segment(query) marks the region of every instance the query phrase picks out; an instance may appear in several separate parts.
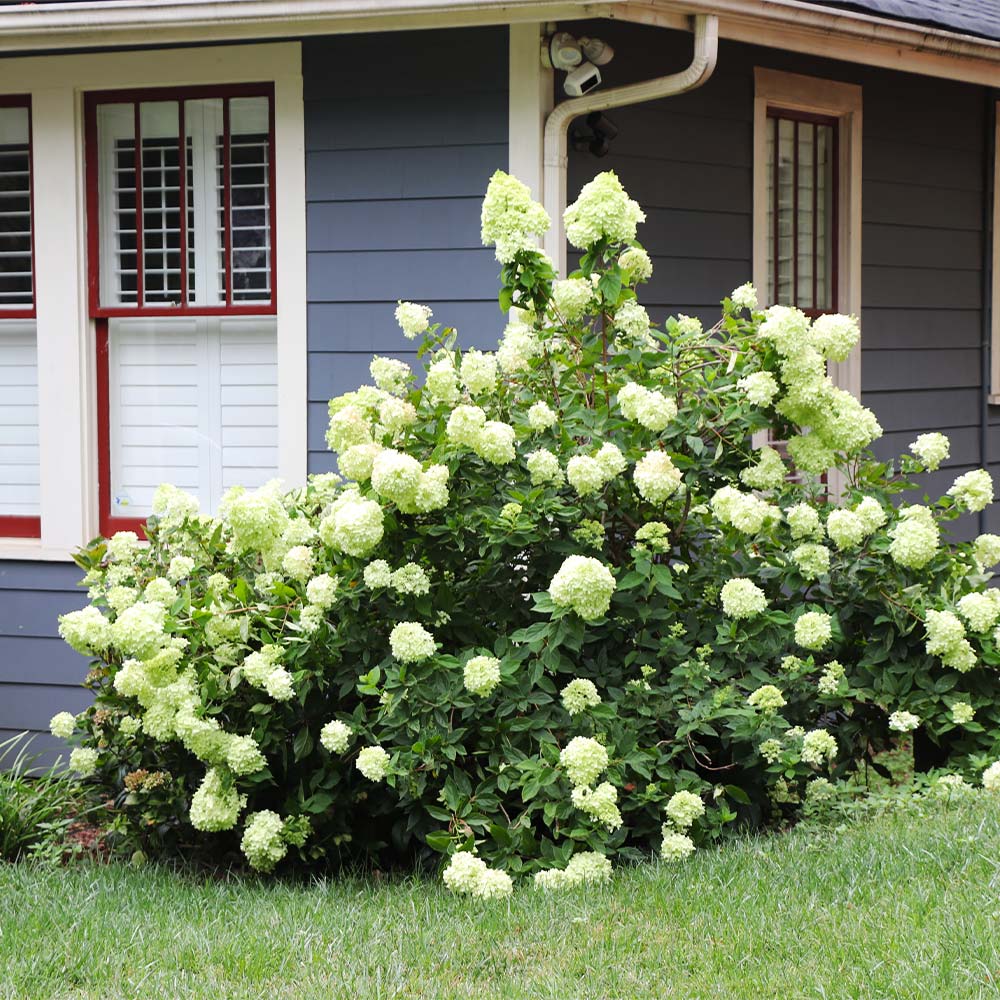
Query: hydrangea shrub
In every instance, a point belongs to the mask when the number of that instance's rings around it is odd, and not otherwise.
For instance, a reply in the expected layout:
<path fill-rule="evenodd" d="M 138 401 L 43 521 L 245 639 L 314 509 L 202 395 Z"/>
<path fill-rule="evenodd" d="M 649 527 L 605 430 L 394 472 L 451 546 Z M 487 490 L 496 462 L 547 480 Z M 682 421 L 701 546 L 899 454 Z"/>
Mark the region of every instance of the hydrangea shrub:
<path fill-rule="evenodd" d="M 157 491 L 146 544 L 125 532 L 80 552 L 92 604 L 61 619 L 64 640 L 95 660 L 87 680 L 96 701 L 82 716 L 56 715 L 53 731 L 76 742 L 72 763 L 118 802 L 118 834 L 147 852 L 195 850 L 267 871 L 292 862 L 441 862 L 447 885 L 477 897 L 503 896 L 525 874 L 541 889 L 605 880 L 615 858 L 682 858 L 738 822 L 765 824 L 793 819 L 810 794 L 919 730 L 955 768 L 982 767 L 997 751 L 1000 598 L 985 585 L 1000 556 L 1000 536 L 951 545 L 946 524 L 993 501 L 987 472 L 965 473 L 942 498 L 905 500 L 910 475 L 937 468 L 949 452 L 944 435 L 921 435 L 897 465 L 875 461 L 868 448 L 881 432 L 873 414 L 827 378 L 827 362 L 847 358 L 860 334 L 851 316 L 808 318 L 793 307 L 760 308 L 749 284 L 728 295 L 713 329 L 683 314 L 656 328 L 636 297 L 653 264 L 635 236 L 644 215 L 611 172 L 586 185 L 565 218 L 581 267 L 562 281 L 533 242 L 549 222 L 522 184 L 498 172 L 483 203 L 482 229 L 502 265 L 500 303 L 510 319 L 496 352 L 465 350 L 425 306 L 401 302 L 395 314 L 404 335 L 417 341 L 423 376 L 390 358 L 372 360 L 372 383 L 331 401 L 328 439 L 343 475 L 315 475 L 300 489 L 232 489 L 214 516 L 201 515 L 193 498 L 168 485 Z M 830 497 L 822 475 L 834 467 L 846 477 L 843 496 Z M 787 443 L 787 453 L 751 442 L 766 427 Z"/>

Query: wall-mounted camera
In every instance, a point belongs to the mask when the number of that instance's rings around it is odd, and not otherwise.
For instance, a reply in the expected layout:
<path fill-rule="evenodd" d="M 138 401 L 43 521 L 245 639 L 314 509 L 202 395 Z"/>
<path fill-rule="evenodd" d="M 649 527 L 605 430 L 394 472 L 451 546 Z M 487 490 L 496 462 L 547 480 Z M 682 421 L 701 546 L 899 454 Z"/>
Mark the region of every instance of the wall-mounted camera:
<path fill-rule="evenodd" d="M 602 78 L 598 67 L 605 65 L 614 57 L 614 49 L 601 39 L 582 37 L 578 39 L 567 32 L 555 32 L 542 43 L 542 63 L 547 67 L 567 72 L 563 87 L 569 97 L 578 97 L 588 93 L 601 84 Z"/>
<path fill-rule="evenodd" d="M 602 80 L 599 69 L 589 61 L 586 61 L 568 73 L 564 82 L 564 92 L 571 97 L 577 97 L 582 96 L 599 86 Z"/>

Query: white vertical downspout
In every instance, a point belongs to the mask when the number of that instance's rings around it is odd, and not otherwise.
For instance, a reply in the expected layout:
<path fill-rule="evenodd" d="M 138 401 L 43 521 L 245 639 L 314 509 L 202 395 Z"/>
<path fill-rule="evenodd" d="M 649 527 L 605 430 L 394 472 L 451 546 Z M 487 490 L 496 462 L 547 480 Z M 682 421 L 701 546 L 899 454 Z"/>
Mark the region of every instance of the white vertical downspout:
<path fill-rule="evenodd" d="M 694 19 L 694 54 L 691 64 L 681 72 L 586 95 L 557 105 L 547 118 L 544 133 L 544 204 L 552 220 L 552 226 L 546 236 L 544 246 L 560 274 L 566 274 L 566 247 L 562 217 L 566 206 L 567 168 L 567 132 L 572 120 L 585 114 L 662 98 L 695 89 L 707 81 L 714 71 L 718 52 L 718 18 L 714 15 L 696 15 Z"/>

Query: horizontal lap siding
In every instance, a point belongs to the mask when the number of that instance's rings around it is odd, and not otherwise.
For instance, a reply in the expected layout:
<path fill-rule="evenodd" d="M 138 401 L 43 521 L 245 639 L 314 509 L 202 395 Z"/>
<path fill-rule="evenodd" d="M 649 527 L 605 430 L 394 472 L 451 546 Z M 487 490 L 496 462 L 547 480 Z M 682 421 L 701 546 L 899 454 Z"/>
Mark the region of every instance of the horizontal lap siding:
<path fill-rule="evenodd" d="M 26 729 L 37 733 L 31 749 L 50 751 L 59 744 L 47 732 L 48 719 L 59 710 L 80 711 L 90 702 L 89 694 L 80 686 L 88 669 L 88 660 L 71 649 L 58 637 L 58 616 L 83 606 L 87 595 L 77 584 L 82 574 L 73 564 L 17 561 L 0 561 L 0 741 Z"/>
<path fill-rule="evenodd" d="M 945 490 L 955 475 L 979 464 L 980 374 L 985 100 L 983 88 L 723 42 L 714 76 L 699 90 L 643 105 L 605 112 L 621 130 L 604 159 L 579 151 L 570 151 L 569 198 L 598 171 L 613 169 L 648 214 L 638 236 L 654 258 L 654 278 L 639 294 L 655 321 L 682 311 L 715 322 L 720 297 L 750 276 L 752 256 L 752 127 L 755 65 L 853 83 L 863 87 L 862 400 L 874 410 L 887 433 L 875 446 L 880 457 L 898 456 L 919 432 L 942 429 L 952 437 L 952 453 L 945 468 L 922 483 L 929 490 Z M 570 30 L 609 39 L 618 58 L 602 71 L 611 86 L 662 74 L 687 64 L 692 36 L 604 22 L 581 22 Z M 1000 460 L 1000 410 L 996 410 L 996 442 L 990 441 L 990 463 Z M 974 531 L 973 519 L 966 518 L 959 534 Z"/>
<path fill-rule="evenodd" d="M 431 306 L 436 320 L 458 328 L 466 345 L 493 346 L 503 324 L 496 302 L 498 265 L 479 240 L 480 203 L 491 173 L 507 165 L 507 32 L 504 27 L 315 39 L 303 43 L 306 136 L 308 273 L 309 399 L 308 442 L 310 471 L 330 471 L 336 463 L 324 444 L 327 400 L 370 380 L 368 363 L 375 352 L 414 362 L 415 356 L 393 320 L 396 299 L 412 299 Z"/>

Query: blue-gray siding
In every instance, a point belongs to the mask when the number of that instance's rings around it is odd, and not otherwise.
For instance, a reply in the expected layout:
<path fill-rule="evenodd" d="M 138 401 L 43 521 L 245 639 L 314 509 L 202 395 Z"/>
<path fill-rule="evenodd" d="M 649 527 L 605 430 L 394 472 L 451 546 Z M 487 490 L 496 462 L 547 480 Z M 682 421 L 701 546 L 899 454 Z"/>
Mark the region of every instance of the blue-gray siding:
<path fill-rule="evenodd" d="M 82 606 L 87 596 L 76 584 L 81 572 L 72 564 L 11 561 L 0 561 L 0 741 L 24 730 L 39 731 L 32 748 L 40 751 L 60 746 L 46 731 L 49 718 L 59 710 L 80 711 L 90 701 L 87 693 L 80 685 L 87 670 L 87 660 L 64 644 L 57 634 L 57 619 L 59 615 Z"/>
<path fill-rule="evenodd" d="M 507 31 L 503 27 L 314 39 L 303 43 L 304 85 L 306 103 L 309 381 L 309 469 L 314 472 L 332 470 L 336 463 L 324 444 L 328 399 L 370 380 L 367 369 L 372 351 L 413 360 L 392 316 L 396 299 L 412 299 L 432 306 L 436 319 L 461 330 L 464 343 L 493 344 L 503 324 L 496 302 L 498 265 L 479 240 L 479 204 L 491 173 L 507 165 Z"/>

